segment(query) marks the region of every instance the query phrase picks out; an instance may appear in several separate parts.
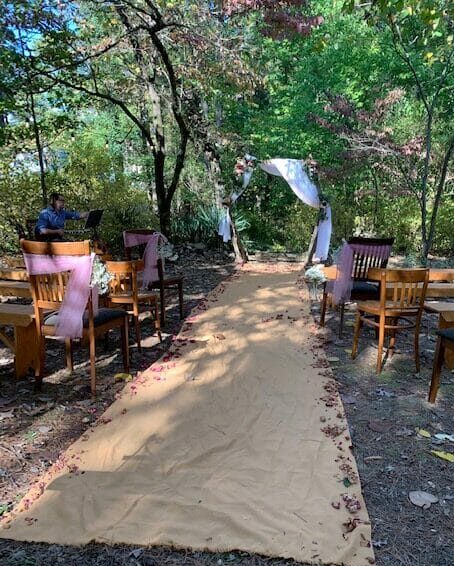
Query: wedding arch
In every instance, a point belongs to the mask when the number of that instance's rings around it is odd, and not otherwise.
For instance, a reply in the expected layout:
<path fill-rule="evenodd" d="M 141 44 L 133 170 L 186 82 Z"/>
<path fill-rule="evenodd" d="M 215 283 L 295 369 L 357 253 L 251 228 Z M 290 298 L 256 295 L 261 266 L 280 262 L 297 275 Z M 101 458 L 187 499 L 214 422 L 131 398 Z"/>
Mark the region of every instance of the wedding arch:
<path fill-rule="evenodd" d="M 327 260 L 332 230 L 332 217 L 330 204 L 322 199 L 316 186 L 308 175 L 304 161 L 293 159 L 274 158 L 259 163 L 259 167 L 268 174 L 282 177 L 300 200 L 309 206 L 320 210 L 319 218 L 315 228 L 312 240 L 315 240 L 315 251 L 311 250 L 312 242 L 309 251 L 309 262 L 313 251 L 314 257 L 320 261 Z M 229 199 L 232 205 L 246 189 L 251 179 L 256 158 L 247 154 L 237 165 L 236 171 L 242 178 L 242 189 L 240 194 L 233 193 Z M 230 239 L 230 228 L 231 222 L 228 209 L 225 217 L 219 225 L 219 233 L 226 241 Z"/>

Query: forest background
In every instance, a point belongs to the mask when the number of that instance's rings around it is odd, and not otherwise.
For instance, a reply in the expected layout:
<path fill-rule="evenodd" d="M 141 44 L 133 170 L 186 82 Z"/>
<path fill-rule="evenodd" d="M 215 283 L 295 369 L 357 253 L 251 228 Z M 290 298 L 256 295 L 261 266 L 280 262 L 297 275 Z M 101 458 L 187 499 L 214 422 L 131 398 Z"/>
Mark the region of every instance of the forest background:
<path fill-rule="evenodd" d="M 156 228 L 170 236 L 173 242 L 200 241 L 215 247 L 223 199 L 241 187 L 233 172 L 237 158 L 249 152 L 260 160 L 276 157 L 304 159 L 310 166 L 319 189 L 332 205 L 334 225 L 333 248 L 352 234 L 395 236 L 395 251 L 424 260 L 431 254 L 450 256 L 454 248 L 454 175 L 452 166 L 454 146 L 454 4 L 447 0 L 374 0 L 363 2 L 328 0 L 297 1 L 231 0 L 227 2 L 127 0 L 15 0 L 4 3 L 0 17 L 0 253 L 14 253 L 18 248 L 17 232 L 26 228 L 27 219 L 35 219 L 52 191 L 62 192 L 72 209 L 105 208 L 101 235 L 115 253 L 121 252 L 121 231 L 128 228 Z M 301 251 L 307 249 L 318 214 L 301 203 L 281 179 L 269 177 L 257 168 L 247 190 L 232 209 L 247 250 Z"/>

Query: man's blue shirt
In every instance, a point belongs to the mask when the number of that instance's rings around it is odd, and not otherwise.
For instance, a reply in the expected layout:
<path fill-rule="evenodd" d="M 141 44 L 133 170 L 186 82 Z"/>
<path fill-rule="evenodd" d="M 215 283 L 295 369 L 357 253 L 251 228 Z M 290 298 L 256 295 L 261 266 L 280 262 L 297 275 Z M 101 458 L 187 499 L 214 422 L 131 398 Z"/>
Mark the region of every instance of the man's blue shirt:
<path fill-rule="evenodd" d="M 73 211 L 73 212 L 63 209 L 58 212 L 52 207 L 50 206 L 41 211 L 36 226 L 35 230 L 37 234 L 41 234 L 41 229 L 54 229 L 52 230 L 64 229 L 66 220 L 71 219 L 75 220 L 80 219 L 80 213 Z"/>

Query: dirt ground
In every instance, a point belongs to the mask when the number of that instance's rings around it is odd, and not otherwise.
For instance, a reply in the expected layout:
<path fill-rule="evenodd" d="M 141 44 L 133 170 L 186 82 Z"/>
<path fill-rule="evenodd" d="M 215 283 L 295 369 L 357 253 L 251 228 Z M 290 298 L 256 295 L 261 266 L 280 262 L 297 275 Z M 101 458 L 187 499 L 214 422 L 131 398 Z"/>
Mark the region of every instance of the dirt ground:
<path fill-rule="evenodd" d="M 387 361 L 381 376 L 375 374 L 376 349 L 374 333 L 366 329 L 361 337 L 359 357 L 353 362 L 350 358 L 354 311 L 353 305 L 346 313 L 346 324 L 342 339 L 337 338 L 338 316 L 332 312 L 327 316 L 327 327 L 316 331 L 332 366 L 346 410 L 364 493 L 373 529 L 373 543 L 378 565 L 450 566 L 454 564 L 453 518 L 454 514 L 454 464 L 438 458 L 430 450 L 454 452 L 454 443 L 438 440 L 433 436 L 438 433 L 454 434 L 454 373 L 445 369 L 442 375 L 442 387 L 437 403 L 431 407 L 426 401 L 435 345 L 436 316 L 426 317 L 421 342 L 421 373 L 415 375 L 410 336 L 398 336 L 395 357 Z M 71 377 L 65 369 L 62 345 L 55 343 L 48 345 L 47 367 L 50 373 L 40 394 L 33 393 L 33 378 L 14 383 L 11 353 L 0 347 L 0 516 L 12 508 L 23 496 L 31 484 L 77 438 L 93 424 L 124 386 L 124 381 L 115 381 L 113 376 L 122 371 L 118 337 L 114 335 L 106 352 L 101 342 L 98 348 L 98 397 L 94 402 L 90 399 L 87 351 L 83 347 L 75 351 L 76 370 Z M 173 550 L 160 547 L 142 548 L 123 546 L 90 545 L 79 548 L 55 545 L 31 544 L 0 540 L 0 565 L 23 566 L 55 564 L 102 565 L 254 565 L 258 566 L 296 564 L 292 561 L 267 558 L 240 552 L 222 554 Z M 185 276 L 185 314 L 189 313 L 201 298 L 235 270 L 231 259 L 207 252 L 185 250 L 175 268 Z M 143 323 L 142 353 L 138 352 L 131 332 L 131 370 L 133 375 L 158 359 L 171 344 L 181 325 L 178 316 L 177 298 L 173 296 L 162 343 L 157 340 L 151 320 Z M 425 509 L 413 505 L 408 498 L 409 491 L 427 491 L 438 497 L 438 502 Z M 315 301 L 312 307 L 314 319 L 318 321 L 319 307 Z M 421 436 L 416 429 L 426 431 L 430 436 Z"/>

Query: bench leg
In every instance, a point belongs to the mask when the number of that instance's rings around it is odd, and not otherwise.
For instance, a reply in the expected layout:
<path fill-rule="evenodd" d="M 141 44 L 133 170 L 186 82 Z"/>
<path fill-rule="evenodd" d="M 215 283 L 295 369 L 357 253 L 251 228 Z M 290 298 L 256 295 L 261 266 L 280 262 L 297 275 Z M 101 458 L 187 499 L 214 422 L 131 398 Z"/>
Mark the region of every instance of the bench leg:
<path fill-rule="evenodd" d="M 444 351 L 445 349 L 441 337 L 438 338 L 435 355 L 432 375 L 429 393 L 428 400 L 431 403 L 435 403 L 436 398 L 439 387 L 441 370 L 443 365 Z"/>
<path fill-rule="evenodd" d="M 38 340 L 36 330 L 36 325 L 33 321 L 29 326 L 25 327 L 16 326 L 14 330 L 15 334 L 15 374 L 17 379 L 20 379 L 26 376 L 30 368 L 37 370 L 39 365 L 39 355 Z"/>

